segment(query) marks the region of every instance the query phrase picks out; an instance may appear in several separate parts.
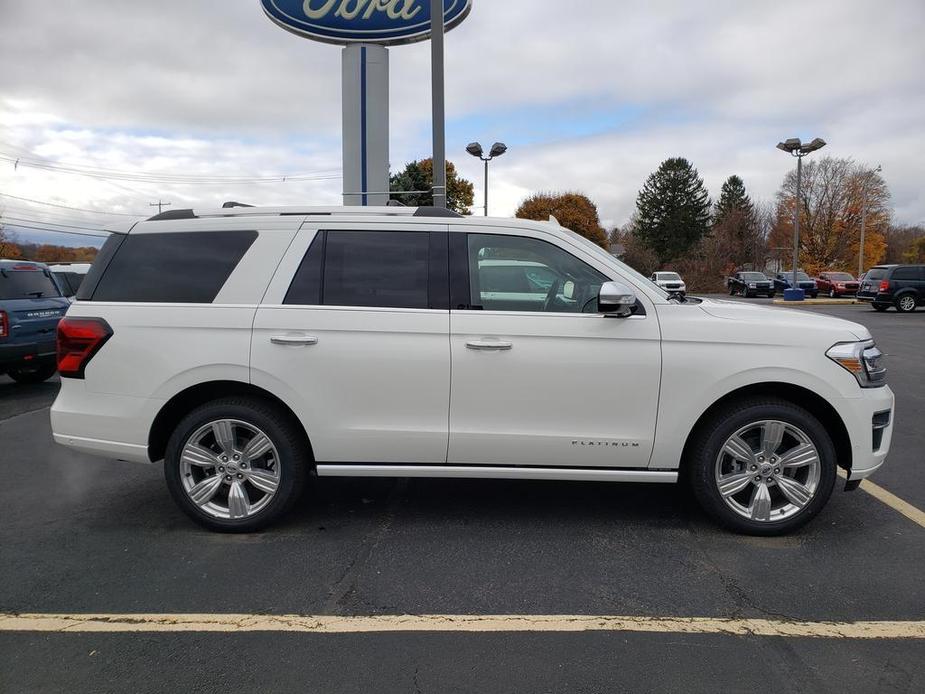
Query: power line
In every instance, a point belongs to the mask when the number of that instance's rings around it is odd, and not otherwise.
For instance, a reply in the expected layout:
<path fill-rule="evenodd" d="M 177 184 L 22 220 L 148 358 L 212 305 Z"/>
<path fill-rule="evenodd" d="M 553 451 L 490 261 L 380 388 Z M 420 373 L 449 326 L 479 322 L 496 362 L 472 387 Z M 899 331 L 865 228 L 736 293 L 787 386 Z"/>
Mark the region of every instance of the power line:
<path fill-rule="evenodd" d="M 94 233 L 88 232 L 70 231 L 58 229 L 52 229 L 45 227 L 37 226 L 21 223 L 9 225 L 14 228 L 22 228 L 54 233 L 82 236 L 86 237 L 107 238 L 111 234 L 107 233 Z"/>
<path fill-rule="evenodd" d="M 59 226 L 67 228 L 82 229 L 90 231 L 101 231 L 100 229 L 92 227 L 42 220 L 38 220 L 14 216 L 0 215 L 0 220 L 4 219 L 36 224 L 47 224 L 53 226 Z"/>
<path fill-rule="evenodd" d="M 98 210 L 94 210 L 69 206 L 61 204 L 27 198 L 0 192 L 0 196 L 47 206 L 92 213 L 108 215 L 126 216 L 139 218 L 147 216 L 142 214 L 135 214 L 116 212 L 106 212 Z"/>
<path fill-rule="evenodd" d="M 333 170 L 308 173 L 290 174 L 276 174 L 269 176 L 228 176 L 138 172 L 96 167 L 87 167 L 31 161 L 20 157 L 12 157 L 7 154 L 0 154 L 0 161 L 7 161 L 17 167 L 28 167 L 51 172 L 78 175 L 105 180 L 118 180 L 149 183 L 195 184 L 244 184 L 318 181 L 340 179 L 343 175 Z"/>

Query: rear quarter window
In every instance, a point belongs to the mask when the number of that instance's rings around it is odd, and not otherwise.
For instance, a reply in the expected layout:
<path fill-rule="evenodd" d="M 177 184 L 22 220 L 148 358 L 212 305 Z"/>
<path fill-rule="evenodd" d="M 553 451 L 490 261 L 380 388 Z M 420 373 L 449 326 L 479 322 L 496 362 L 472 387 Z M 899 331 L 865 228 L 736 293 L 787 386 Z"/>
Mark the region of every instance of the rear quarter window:
<path fill-rule="evenodd" d="M 899 267 L 894 269 L 890 279 L 895 280 L 917 280 L 922 277 L 920 268 L 913 266 L 907 267 Z"/>
<path fill-rule="evenodd" d="M 100 277 L 89 298 L 83 290 L 90 284 L 91 276 L 87 278 L 78 294 L 78 299 L 98 301 L 178 303 L 211 303 L 243 256 L 257 237 L 257 231 L 228 231 L 179 232 L 167 233 L 131 234 L 125 237 L 114 251 L 106 267 L 99 270 Z"/>

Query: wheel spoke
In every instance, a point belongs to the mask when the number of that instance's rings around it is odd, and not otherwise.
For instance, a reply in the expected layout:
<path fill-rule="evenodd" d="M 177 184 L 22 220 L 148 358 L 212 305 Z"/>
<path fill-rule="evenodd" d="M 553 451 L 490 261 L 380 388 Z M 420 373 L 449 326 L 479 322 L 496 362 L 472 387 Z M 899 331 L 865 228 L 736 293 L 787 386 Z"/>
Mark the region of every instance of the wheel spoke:
<path fill-rule="evenodd" d="M 250 440 L 242 452 L 242 457 L 249 462 L 263 457 L 272 447 L 272 443 L 268 437 L 261 433 L 258 433 Z"/>
<path fill-rule="evenodd" d="M 234 448 L 234 433 L 231 421 L 223 420 L 212 423 L 212 430 L 217 444 L 221 447 L 224 454 L 229 456 L 233 454 Z"/>
<path fill-rule="evenodd" d="M 799 507 L 805 506 L 812 498 L 813 494 L 807 487 L 792 478 L 781 475 L 776 477 L 775 480 L 783 495 L 793 504 Z"/>
<path fill-rule="evenodd" d="M 768 421 L 763 424 L 761 432 L 760 447 L 765 456 L 770 456 L 774 454 L 780 446 L 782 441 L 785 430 L 785 426 L 782 422 L 772 421 Z"/>
<path fill-rule="evenodd" d="M 190 465 L 201 467 L 214 467 L 218 465 L 215 455 L 209 450 L 199 444 L 189 443 L 184 448 L 181 457 L 182 461 Z"/>
<path fill-rule="evenodd" d="M 250 507 L 250 502 L 244 485 L 239 481 L 235 480 L 230 486 L 228 498 L 228 504 L 229 514 L 231 518 L 243 518 L 249 515 Z"/>
<path fill-rule="evenodd" d="M 755 459 L 755 454 L 750 445 L 743 439 L 739 436 L 732 436 L 726 443 L 723 450 L 732 457 L 737 460 L 743 461 L 747 463 L 752 463 Z"/>
<path fill-rule="evenodd" d="M 719 482 L 719 490 L 722 496 L 727 497 L 733 496 L 740 492 L 753 482 L 753 473 L 746 470 L 742 472 L 730 474 L 721 478 Z"/>
<path fill-rule="evenodd" d="M 759 521 L 766 521 L 770 520 L 771 504 L 771 498 L 767 483 L 756 484 L 756 489 L 748 509 L 751 519 Z"/>
<path fill-rule="evenodd" d="M 777 464 L 784 468 L 795 468 L 817 463 L 818 461 L 818 455 L 814 446 L 810 443 L 802 443 L 783 454 Z"/>
<path fill-rule="evenodd" d="M 252 468 L 246 472 L 246 479 L 248 479 L 254 487 L 266 493 L 271 494 L 275 493 L 279 484 L 279 480 L 277 476 L 271 472 L 267 470 L 256 468 Z"/>
<path fill-rule="evenodd" d="M 188 494 L 194 503 L 201 506 L 209 502 L 214 496 L 221 485 L 223 480 L 222 475 L 215 475 L 205 478 L 188 490 Z"/>

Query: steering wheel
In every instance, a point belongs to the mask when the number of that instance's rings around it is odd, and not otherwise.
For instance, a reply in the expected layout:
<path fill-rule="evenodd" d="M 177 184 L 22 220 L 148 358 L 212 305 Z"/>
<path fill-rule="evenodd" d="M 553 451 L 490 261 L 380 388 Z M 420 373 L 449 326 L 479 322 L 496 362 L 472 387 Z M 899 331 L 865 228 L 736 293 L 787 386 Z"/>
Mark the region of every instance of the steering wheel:
<path fill-rule="evenodd" d="M 543 304 L 543 311 L 548 312 L 552 306 L 556 298 L 559 288 L 561 284 L 561 280 L 557 278 L 553 282 L 548 291 Z"/>

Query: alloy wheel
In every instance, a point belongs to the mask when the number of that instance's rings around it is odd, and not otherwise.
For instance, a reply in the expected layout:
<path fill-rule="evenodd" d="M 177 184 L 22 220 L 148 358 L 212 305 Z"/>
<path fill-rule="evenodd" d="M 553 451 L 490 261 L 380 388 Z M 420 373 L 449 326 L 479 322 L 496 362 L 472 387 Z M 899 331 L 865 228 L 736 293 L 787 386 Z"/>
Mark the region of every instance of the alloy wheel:
<path fill-rule="evenodd" d="M 901 297 L 898 303 L 898 307 L 901 311 L 908 312 L 914 310 L 915 306 L 915 298 L 908 294 Z"/>
<path fill-rule="evenodd" d="M 251 517 L 265 508 L 275 496 L 280 482 L 280 467 L 278 451 L 269 437 L 257 427 L 244 421 L 232 419 L 221 419 L 204 424 L 188 438 L 180 453 L 180 475 L 183 488 L 190 500 L 205 513 L 216 518 L 238 520 Z"/>
<path fill-rule="evenodd" d="M 806 433 L 792 424 L 776 420 L 760 420 L 742 427 L 728 438 L 716 458 L 714 472 L 716 487 L 725 504 L 737 514 L 750 520 L 767 523 L 779 521 L 792 517 L 804 509 L 814 497 L 821 478 L 821 461 L 816 447 Z"/>

